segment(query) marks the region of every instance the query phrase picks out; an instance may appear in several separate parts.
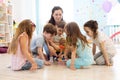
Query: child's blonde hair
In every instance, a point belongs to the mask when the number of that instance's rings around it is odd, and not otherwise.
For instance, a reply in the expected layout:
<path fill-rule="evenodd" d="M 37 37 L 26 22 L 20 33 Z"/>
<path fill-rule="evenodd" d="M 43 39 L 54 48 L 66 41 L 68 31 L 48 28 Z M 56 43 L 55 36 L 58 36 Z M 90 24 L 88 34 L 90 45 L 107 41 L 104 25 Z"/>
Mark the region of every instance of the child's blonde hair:
<path fill-rule="evenodd" d="M 17 38 L 18 40 L 19 34 L 20 36 L 23 32 L 27 32 L 26 33 L 28 36 L 29 40 L 31 40 L 33 31 L 32 30 L 33 25 L 35 28 L 36 26 L 35 25 L 31 20 L 27 19 L 25 20 L 23 20 L 18 26 L 18 28 L 17 28 L 12 40 L 10 44 L 8 49 L 8 53 L 10 53 L 15 54 L 17 49 L 18 42 Z M 30 42 L 29 43 L 30 45 Z"/>

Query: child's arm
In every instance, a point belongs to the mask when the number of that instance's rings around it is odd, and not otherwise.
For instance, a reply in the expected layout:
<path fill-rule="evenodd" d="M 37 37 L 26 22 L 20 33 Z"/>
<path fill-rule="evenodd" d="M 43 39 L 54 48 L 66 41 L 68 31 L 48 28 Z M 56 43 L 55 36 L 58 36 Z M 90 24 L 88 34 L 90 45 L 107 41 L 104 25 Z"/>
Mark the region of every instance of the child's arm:
<path fill-rule="evenodd" d="M 23 54 L 32 65 L 31 70 L 36 70 L 37 69 L 37 65 L 33 58 L 32 57 L 28 49 L 27 50 L 27 46 L 29 49 L 29 47 L 30 46 L 26 45 L 27 42 L 27 38 L 25 36 L 21 36 L 20 39 L 20 44 L 21 50 Z"/>
<path fill-rule="evenodd" d="M 46 65 L 50 65 L 50 62 L 46 61 L 45 56 L 44 58 L 44 54 L 42 48 L 38 48 L 38 53 L 40 58 L 42 58 L 45 64 Z"/>
<path fill-rule="evenodd" d="M 76 48 L 72 47 L 72 50 L 71 61 L 70 69 L 75 70 L 76 69 L 74 65 L 75 60 L 76 56 Z"/>
<path fill-rule="evenodd" d="M 92 49 L 92 50 L 94 56 L 96 52 L 96 45 L 94 43 Z"/>
<path fill-rule="evenodd" d="M 49 42 L 52 47 L 54 47 L 55 50 L 59 50 L 60 49 L 58 45 L 56 45 L 51 39 Z"/>
<path fill-rule="evenodd" d="M 111 66 L 112 64 L 111 65 L 109 61 L 108 54 L 106 52 L 104 45 L 104 42 L 101 42 L 100 45 L 104 58 L 107 66 Z"/>
<path fill-rule="evenodd" d="M 53 46 L 49 45 L 48 41 L 47 44 L 47 45 L 51 55 L 57 56 L 56 51 Z"/>
<path fill-rule="evenodd" d="M 66 46 L 64 50 L 64 54 L 62 55 L 66 58 L 65 59 L 69 58 L 67 56 L 69 51 L 70 53 L 70 47 Z"/>

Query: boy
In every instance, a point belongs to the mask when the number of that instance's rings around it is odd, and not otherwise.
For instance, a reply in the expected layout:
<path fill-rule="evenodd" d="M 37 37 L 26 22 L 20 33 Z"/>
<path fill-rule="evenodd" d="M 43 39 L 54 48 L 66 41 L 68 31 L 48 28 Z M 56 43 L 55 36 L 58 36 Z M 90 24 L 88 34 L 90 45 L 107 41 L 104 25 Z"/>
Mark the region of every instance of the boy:
<path fill-rule="evenodd" d="M 40 36 L 34 39 L 33 40 L 31 44 L 31 49 L 33 53 L 33 54 L 37 54 L 40 59 L 41 57 L 44 61 L 46 65 L 50 65 L 50 62 L 46 60 L 49 60 L 50 54 L 51 53 L 55 53 L 55 50 L 50 46 L 49 45 L 49 41 L 53 40 L 52 39 L 57 33 L 55 26 L 50 23 L 47 23 L 44 27 L 43 32 L 44 33 Z M 46 54 L 46 55 L 44 55 L 45 53 L 43 52 L 45 49 Z M 53 44 L 52 44 L 53 46 L 55 45 Z"/>

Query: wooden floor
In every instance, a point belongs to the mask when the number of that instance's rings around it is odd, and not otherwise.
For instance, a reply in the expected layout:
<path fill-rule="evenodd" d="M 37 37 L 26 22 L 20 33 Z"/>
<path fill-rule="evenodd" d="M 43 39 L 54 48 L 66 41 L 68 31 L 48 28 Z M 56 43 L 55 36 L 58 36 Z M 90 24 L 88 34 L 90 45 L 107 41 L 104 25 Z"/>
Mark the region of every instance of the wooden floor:
<path fill-rule="evenodd" d="M 67 68 L 63 65 L 58 65 L 54 64 L 50 66 L 44 66 L 44 68 L 42 69 L 40 69 L 34 72 L 28 71 L 13 71 L 9 68 L 8 68 L 10 61 L 10 55 L 6 54 L 0 54 L 0 80 L 120 80 L 120 49 L 119 51 L 120 47 L 118 46 L 116 46 L 117 49 L 117 53 L 113 60 L 114 60 L 114 63 L 112 67 L 103 66 L 99 66 L 93 65 L 89 68 L 91 69 L 79 69 L 75 71 L 73 71 Z"/>

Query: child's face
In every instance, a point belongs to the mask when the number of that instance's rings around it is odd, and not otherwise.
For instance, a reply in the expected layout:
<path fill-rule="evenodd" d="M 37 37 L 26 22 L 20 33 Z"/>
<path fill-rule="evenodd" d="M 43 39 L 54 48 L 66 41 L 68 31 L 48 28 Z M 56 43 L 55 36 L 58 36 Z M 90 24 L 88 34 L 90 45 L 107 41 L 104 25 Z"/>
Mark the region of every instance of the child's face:
<path fill-rule="evenodd" d="M 35 27 L 33 25 L 32 29 L 33 33 L 35 31 Z"/>
<path fill-rule="evenodd" d="M 32 27 L 32 32 L 34 32 L 35 31 L 36 25 L 33 23 L 31 23 Z"/>
<path fill-rule="evenodd" d="M 55 35 L 49 34 L 51 33 L 44 32 L 44 37 L 48 40 L 52 40 Z"/>
<path fill-rule="evenodd" d="M 89 27 L 85 26 L 84 29 L 86 33 L 89 37 L 93 37 L 93 32 Z"/>
<path fill-rule="evenodd" d="M 61 28 L 57 28 L 57 33 L 58 35 L 62 35 L 64 31 L 65 30 Z"/>

